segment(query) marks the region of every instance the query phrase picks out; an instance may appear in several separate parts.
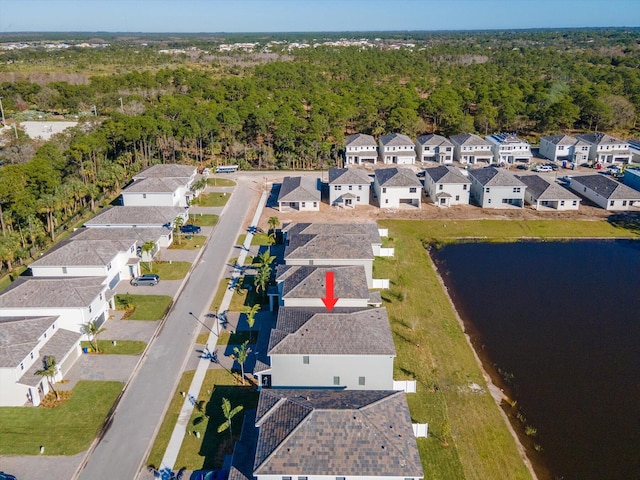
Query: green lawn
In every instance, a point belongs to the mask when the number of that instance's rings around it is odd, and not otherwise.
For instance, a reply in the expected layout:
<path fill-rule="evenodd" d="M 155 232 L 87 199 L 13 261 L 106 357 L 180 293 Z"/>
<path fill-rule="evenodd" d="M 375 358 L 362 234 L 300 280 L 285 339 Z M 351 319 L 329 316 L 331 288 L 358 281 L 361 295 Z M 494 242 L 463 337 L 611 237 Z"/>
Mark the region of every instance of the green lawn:
<path fill-rule="evenodd" d="M 168 261 L 154 261 L 152 264 L 152 271 L 149 270 L 148 262 L 141 262 L 141 269 L 142 273 L 154 273 L 159 275 L 160 281 L 165 280 L 180 280 L 184 278 L 191 267 L 191 262 L 172 261 L 170 264 Z M 183 238 L 183 245 L 186 245 L 187 240 Z"/>
<path fill-rule="evenodd" d="M 251 245 L 256 246 L 271 245 L 267 233 L 255 233 L 252 238 Z M 243 245 L 246 239 L 247 233 L 243 234 L 240 234 L 237 240 L 236 245 Z"/>
<path fill-rule="evenodd" d="M 40 446 L 45 446 L 45 455 L 74 455 L 87 449 L 102 425 L 106 416 L 124 385 L 120 382 L 80 381 L 74 388 L 70 400 L 63 405 L 52 409 L 40 407 L 0 407 L 0 431 L 2 435 L 0 455 L 38 455 Z"/>
<path fill-rule="evenodd" d="M 210 186 L 228 187 L 232 186 L 236 186 L 236 182 L 232 180 L 224 178 L 215 177 L 211 177 L 207 179 L 207 184 Z"/>
<path fill-rule="evenodd" d="M 219 219 L 219 215 L 209 214 L 189 214 L 189 219 L 188 223 L 193 224 L 199 226 L 215 226 Z"/>
<path fill-rule="evenodd" d="M 228 331 L 221 331 L 218 340 L 217 345 L 241 345 L 248 340 L 250 344 L 256 344 L 259 332 L 255 325 L 251 332 L 249 331 L 237 331 L 232 334 Z"/>
<path fill-rule="evenodd" d="M 231 194 L 224 192 L 212 192 L 210 193 L 205 193 L 196 198 L 192 205 L 195 205 L 205 207 L 220 207 L 224 206 L 227 202 Z"/>
<path fill-rule="evenodd" d="M 161 319 L 168 310 L 172 302 L 172 297 L 161 295 L 145 295 L 123 294 L 115 295 L 116 309 L 127 310 L 123 319 L 130 320 L 142 320 L 153 321 Z"/>
<path fill-rule="evenodd" d="M 169 247 L 169 249 L 173 249 L 194 250 L 201 248 L 206 240 L 206 236 L 202 235 L 193 235 L 181 234 L 180 238 L 176 235 L 173 243 Z"/>
<path fill-rule="evenodd" d="M 11 273 L 6 275 L 0 279 L 0 290 L 2 290 L 8 286 L 12 283 L 13 279 L 15 279 L 27 270 L 28 267 L 23 265 L 14 269 Z"/>
<path fill-rule="evenodd" d="M 241 310 L 245 306 L 264 301 L 264 297 L 256 294 L 253 285 L 253 276 L 247 276 L 243 277 L 240 277 L 238 286 L 235 290 L 228 308 L 228 311 L 236 312 Z M 210 307 L 210 311 L 215 311 L 221 304 L 223 298 L 228 286 L 229 279 L 225 278 L 219 284 L 218 289 Z"/>
<path fill-rule="evenodd" d="M 98 340 L 97 342 L 100 354 L 138 355 L 140 355 L 144 350 L 147 344 L 141 341 L 127 340 L 117 340 L 114 346 L 112 340 Z M 90 353 L 93 349 L 89 341 L 82 341 L 80 346 L 89 348 Z"/>

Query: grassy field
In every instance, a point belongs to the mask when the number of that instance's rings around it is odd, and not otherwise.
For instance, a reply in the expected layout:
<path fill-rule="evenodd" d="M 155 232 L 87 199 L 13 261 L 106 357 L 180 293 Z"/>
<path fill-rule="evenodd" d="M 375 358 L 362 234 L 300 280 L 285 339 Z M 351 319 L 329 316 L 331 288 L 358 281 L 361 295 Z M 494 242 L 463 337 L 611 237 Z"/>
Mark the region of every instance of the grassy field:
<path fill-rule="evenodd" d="M 191 267 L 191 263 L 187 262 L 173 261 L 171 263 L 164 261 L 154 261 L 152 264 L 152 271 L 149 270 L 149 266 L 147 262 L 141 262 L 141 269 L 142 273 L 154 273 L 159 275 L 160 281 L 165 280 L 180 280 L 185 277 Z M 187 240 L 183 238 L 183 246 L 186 244 Z"/>
<path fill-rule="evenodd" d="M 251 245 L 255 246 L 272 245 L 269 241 L 268 234 L 266 233 L 255 233 L 252 238 Z M 246 234 L 240 234 L 237 240 L 236 245 L 243 245 L 246 239 Z"/>
<path fill-rule="evenodd" d="M 385 240 L 385 245 L 395 247 L 395 258 L 377 258 L 374 263 L 374 277 L 391 279 L 391 289 L 382 292 L 389 315 L 397 351 L 394 379 L 417 379 L 418 395 L 407 395 L 413 421 L 429 423 L 430 438 L 418 440 L 423 466 L 431 479 L 481 479 L 496 478 L 525 479 L 530 477 L 498 408 L 489 393 L 481 371 L 424 247 L 426 242 L 447 243 L 462 238 L 496 241 L 513 241 L 523 238 L 545 239 L 602 237 L 607 238 L 640 236 L 637 225 L 599 221 L 519 221 L 487 220 L 465 221 L 390 221 L 379 221 L 381 227 L 389 228 L 390 238 Z M 473 383 L 480 385 L 483 392 L 476 393 L 468 387 Z"/>
<path fill-rule="evenodd" d="M 172 249 L 195 250 L 202 247 L 206 239 L 205 235 L 180 234 L 182 237 L 178 238 L 177 234 L 174 242 L 167 248 Z"/>
<path fill-rule="evenodd" d="M 232 180 L 225 178 L 215 177 L 211 177 L 207 179 L 207 183 L 209 186 L 228 187 L 236 186 L 236 182 Z"/>
<path fill-rule="evenodd" d="M 200 195 L 192 204 L 195 205 L 205 207 L 220 207 L 224 206 L 227 202 L 230 196 L 231 195 L 223 192 L 213 192 Z"/>
<path fill-rule="evenodd" d="M 208 468 L 220 468 L 222 463 L 222 457 L 217 454 L 222 444 L 225 448 L 232 446 L 224 439 L 228 439 L 228 431 L 221 434 L 217 434 L 217 428 L 224 420 L 221 413 L 220 404 L 223 396 L 231 401 L 233 406 L 241 404 L 247 409 L 254 408 L 257 403 L 257 393 L 252 387 L 243 387 L 237 384 L 238 378 L 223 369 L 208 370 L 197 401 L 202 402 L 205 415 L 195 408 L 189 423 L 188 432 L 186 436 L 176 463 L 175 470 L 185 467 L 189 469 Z M 183 373 L 177 388 L 174 394 L 147 461 L 147 465 L 159 466 L 167 446 L 184 400 L 180 392 L 187 391 L 194 375 L 194 371 L 188 371 Z M 234 435 L 239 435 L 244 411 L 234 417 L 233 424 Z M 199 439 L 194 434 L 195 430 L 201 434 Z"/>
<path fill-rule="evenodd" d="M 219 215 L 209 214 L 189 214 L 189 219 L 188 223 L 199 226 L 215 226 L 219 219 Z"/>
<path fill-rule="evenodd" d="M 132 355 L 140 355 L 144 350 L 146 346 L 146 343 L 141 341 L 127 340 L 117 340 L 114 346 L 112 340 L 98 340 L 97 343 L 100 354 Z M 93 349 L 89 341 L 81 341 L 81 347 L 90 349 L 90 353 Z"/>
<path fill-rule="evenodd" d="M 228 311 L 236 312 L 241 310 L 245 306 L 260 302 L 264 299 L 256 294 L 253 285 L 253 276 L 246 276 L 241 278 L 240 276 L 239 285 L 235 290 L 228 308 Z M 220 305 L 228 286 L 229 279 L 225 278 L 219 284 L 218 289 L 210 307 L 210 311 L 215 311 Z"/>
<path fill-rule="evenodd" d="M 79 381 L 76 385 L 68 402 L 56 408 L 28 407 L 0 407 L 0 430 L 2 437 L 0 444 L 0 455 L 38 455 L 40 445 L 45 446 L 45 455 L 74 455 L 86 449 L 95 437 L 112 405 L 122 388 L 122 382 Z"/>
<path fill-rule="evenodd" d="M 115 296 L 116 308 L 119 309 L 127 310 L 123 319 L 130 320 L 140 320 L 153 321 L 161 319 L 170 307 L 172 301 L 172 297 L 161 295 L 145 295 L 123 294 L 119 294 Z"/>

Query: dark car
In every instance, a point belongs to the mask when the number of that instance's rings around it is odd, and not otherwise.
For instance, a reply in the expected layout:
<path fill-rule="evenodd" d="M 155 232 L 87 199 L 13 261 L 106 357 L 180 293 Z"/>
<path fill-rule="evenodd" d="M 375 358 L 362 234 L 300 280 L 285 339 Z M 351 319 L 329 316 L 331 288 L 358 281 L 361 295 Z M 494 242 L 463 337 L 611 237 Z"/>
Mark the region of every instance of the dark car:
<path fill-rule="evenodd" d="M 201 227 L 196 225 L 191 224 L 187 224 L 179 228 L 182 233 L 188 233 L 197 234 L 201 232 Z"/>
<path fill-rule="evenodd" d="M 133 278 L 130 283 L 134 286 L 156 286 L 159 282 L 159 276 L 156 274 L 143 274 L 143 275 Z"/>

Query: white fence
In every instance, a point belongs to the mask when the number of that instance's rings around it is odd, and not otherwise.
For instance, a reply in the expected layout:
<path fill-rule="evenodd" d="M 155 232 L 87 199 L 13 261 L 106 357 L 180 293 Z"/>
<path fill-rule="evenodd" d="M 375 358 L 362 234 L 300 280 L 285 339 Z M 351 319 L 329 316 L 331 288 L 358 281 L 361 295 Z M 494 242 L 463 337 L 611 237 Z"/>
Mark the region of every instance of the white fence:
<path fill-rule="evenodd" d="M 380 248 L 379 251 L 379 256 L 382 257 L 393 257 L 394 255 L 394 248 Z"/>
<path fill-rule="evenodd" d="M 381 229 L 379 228 L 378 230 L 380 237 L 388 237 L 388 229 Z"/>
<path fill-rule="evenodd" d="M 403 391 L 407 393 L 416 393 L 417 389 L 417 383 L 415 380 L 411 381 L 410 380 L 404 381 L 397 381 L 393 380 L 393 391 Z"/>
<path fill-rule="evenodd" d="M 414 435 L 417 438 L 427 438 L 428 436 L 428 424 L 412 424 Z"/>
<path fill-rule="evenodd" d="M 389 279 L 373 279 L 372 288 L 377 289 L 388 289 L 390 283 Z"/>

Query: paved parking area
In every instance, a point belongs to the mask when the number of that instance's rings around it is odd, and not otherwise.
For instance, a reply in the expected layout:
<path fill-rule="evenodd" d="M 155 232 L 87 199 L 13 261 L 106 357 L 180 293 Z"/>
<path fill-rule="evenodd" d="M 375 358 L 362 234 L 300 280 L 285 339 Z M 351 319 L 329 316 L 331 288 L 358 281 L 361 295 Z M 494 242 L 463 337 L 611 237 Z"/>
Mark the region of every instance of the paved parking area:
<path fill-rule="evenodd" d="M 128 280 L 119 282 L 115 289 L 116 294 L 123 294 L 125 293 L 141 295 L 167 295 L 173 297 L 177 292 L 182 280 L 162 280 L 155 286 L 132 286 Z"/>
<path fill-rule="evenodd" d="M 139 356 L 123 355 L 82 354 L 65 377 L 69 382 L 60 385 L 60 389 L 71 390 L 79 380 L 106 381 L 117 381 L 126 382 L 131 374 L 135 366 L 139 360 Z"/>

